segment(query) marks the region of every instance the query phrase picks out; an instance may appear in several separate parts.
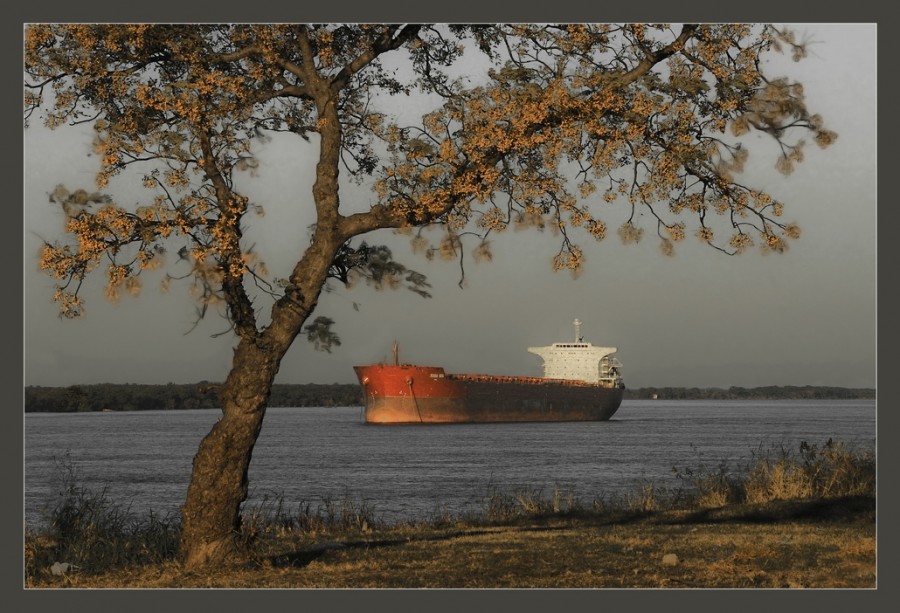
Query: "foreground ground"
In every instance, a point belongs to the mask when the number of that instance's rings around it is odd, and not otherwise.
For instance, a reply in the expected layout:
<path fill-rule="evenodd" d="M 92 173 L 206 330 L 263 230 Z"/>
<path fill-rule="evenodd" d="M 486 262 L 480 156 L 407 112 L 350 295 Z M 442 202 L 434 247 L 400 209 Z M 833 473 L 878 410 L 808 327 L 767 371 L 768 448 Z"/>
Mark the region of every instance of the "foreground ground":
<path fill-rule="evenodd" d="M 148 566 L 130 567 L 103 574 L 90 574 L 83 569 L 55 575 L 47 569 L 27 578 L 28 588 L 541 588 L 876 588 L 876 518 L 874 498 L 859 496 L 807 502 L 777 502 L 764 505 L 737 505 L 695 512 L 623 513 L 608 516 L 573 514 L 526 519 L 502 525 L 458 525 L 418 529 L 404 528 L 348 534 L 290 534 L 259 540 L 253 562 L 208 573 L 183 573 L 174 561 Z"/>

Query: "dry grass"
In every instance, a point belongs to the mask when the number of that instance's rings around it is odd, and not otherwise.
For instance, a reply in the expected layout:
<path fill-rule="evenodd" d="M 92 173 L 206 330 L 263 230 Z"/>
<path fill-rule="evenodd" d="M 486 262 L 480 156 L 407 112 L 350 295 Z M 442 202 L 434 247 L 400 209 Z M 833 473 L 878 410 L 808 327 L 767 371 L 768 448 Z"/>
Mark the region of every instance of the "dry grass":
<path fill-rule="evenodd" d="M 33 577 L 28 587 L 115 588 L 123 587 L 156 588 L 206 587 L 225 588 L 757 588 L 876 588 L 874 500 L 865 498 L 835 499 L 822 506 L 804 503 L 734 507 L 716 512 L 627 514 L 602 520 L 596 517 L 560 518 L 506 525 L 427 531 L 404 529 L 374 533 L 363 538 L 331 541 L 324 535 L 318 539 L 279 538 L 266 542 L 264 555 L 243 566 L 207 573 L 183 573 L 175 561 L 129 568 L 93 575 L 74 573 L 61 577 Z M 664 562 L 668 553 L 677 556 L 677 563 L 669 565 Z"/>
<path fill-rule="evenodd" d="M 548 497 L 540 490 L 490 494 L 483 515 L 463 518 L 443 516 L 422 524 L 382 524 L 365 505 L 346 500 L 305 506 L 291 516 L 279 504 L 246 512 L 243 535 L 249 552 L 246 564 L 206 573 L 184 573 L 171 544 L 177 541 L 178 526 L 154 521 L 132 526 L 103 498 L 72 485 L 55 514 L 53 529 L 42 535 L 26 534 L 25 585 L 30 588 L 162 588 L 185 587 L 251 588 L 672 588 L 676 587 L 731 588 L 876 588 L 875 463 L 871 455 L 854 453 L 830 441 L 821 448 L 802 444 L 799 455 L 780 451 L 762 455 L 744 470 L 684 473 L 684 489 L 663 492 L 647 482 L 619 500 L 583 504 L 572 494 L 556 490 Z M 79 568 L 54 575 L 52 564 L 63 560 Z"/>
<path fill-rule="evenodd" d="M 678 476 L 684 480 L 686 487 L 664 503 L 671 506 L 680 497 L 685 498 L 681 504 L 702 508 L 715 508 L 730 504 L 758 504 L 786 500 L 804 500 L 862 495 L 874 495 L 876 487 L 876 464 L 874 456 L 869 452 L 855 452 L 843 444 L 830 439 L 821 447 L 802 442 L 797 452 L 781 447 L 775 447 L 755 455 L 747 466 L 731 467 L 724 463 L 715 470 L 686 471 Z"/>

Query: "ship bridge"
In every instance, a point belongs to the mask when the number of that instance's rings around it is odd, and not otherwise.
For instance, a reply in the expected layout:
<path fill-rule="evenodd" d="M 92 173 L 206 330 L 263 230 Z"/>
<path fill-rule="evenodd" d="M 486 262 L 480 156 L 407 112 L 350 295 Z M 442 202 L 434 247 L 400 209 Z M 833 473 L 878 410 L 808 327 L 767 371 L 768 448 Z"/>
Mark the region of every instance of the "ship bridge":
<path fill-rule="evenodd" d="M 612 355 L 617 352 L 617 347 L 607 347 L 595 346 L 583 340 L 580 331 L 581 322 L 577 319 L 573 322 L 575 326 L 575 340 L 571 342 L 560 342 L 541 347 L 529 347 L 528 351 L 543 358 L 544 378 L 575 380 L 591 383 L 609 383 L 617 387 L 621 386 L 620 362 Z"/>

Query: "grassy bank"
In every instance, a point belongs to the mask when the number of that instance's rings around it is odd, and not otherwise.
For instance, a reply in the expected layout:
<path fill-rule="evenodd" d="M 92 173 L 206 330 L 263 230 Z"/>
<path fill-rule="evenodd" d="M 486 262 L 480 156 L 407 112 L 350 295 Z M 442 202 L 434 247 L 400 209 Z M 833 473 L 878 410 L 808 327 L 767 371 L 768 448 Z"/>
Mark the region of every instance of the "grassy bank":
<path fill-rule="evenodd" d="M 186 587 L 409 588 L 590 587 L 643 588 L 666 587 L 875 587 L 875 460 L 870 454 L 853 452 L 831 441 L 821 446 L 803 444 L 798 450 L 773 449 L 753 459 L 747 466 L 706 471 L 686 471 L 679 476 L 682 487 L 666 490 L 640 483 L 633 492 L 614 499 L 582 500 L 562 491 L 492 492 L 481 512 L 462 517 L 438 516 L 422 522 L 382 523 L 366 505 L 343 499 L 288 510 L 277 504 L 246 510 L 241 537 L 248 547 L 246 561 L 209 573 L 183 573 L 177 563 L 178 522 L 168 518 L 132 519 L 100 494 L 80 489 L 73 473 L 47 533 L 26 535 L 25 585 L 32 588 L 59 587 Z"/>

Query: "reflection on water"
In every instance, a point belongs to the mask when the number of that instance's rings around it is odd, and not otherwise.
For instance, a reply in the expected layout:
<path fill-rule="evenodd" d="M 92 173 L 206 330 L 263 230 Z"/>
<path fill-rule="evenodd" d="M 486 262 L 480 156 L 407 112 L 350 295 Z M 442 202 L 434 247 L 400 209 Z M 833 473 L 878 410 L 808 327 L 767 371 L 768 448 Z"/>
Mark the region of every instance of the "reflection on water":
<path fill-rule="evenodd" d="M 250 504 L 282 498 L 289 512 L 302 502 L 316 505 L 324 500 L 366 502 L 380 518 L 390 519 L 426 517 L 439 510 L 455 513 L 483 510 L 485 499 L 493 490 L 541 490 L 548 495 L 558 488 L 588 502 L 598 496 L 631 490 L 638 481 L 649 480 L 660 486 L 674 485 L 673 469 L 717 467 L 723 462 L 736 467 L 777 445 L 796 452 L 801 441 L 819 445 L 831 438 L 860 449 L 875 449 L 876 432 L 874 401 L 626 401 L 610 422 L 377 426 L 362 424 L 360 408 L 269 408 L 250 468 Z M 55 499 L 61 462 L 68 456 L 80 474 L 80 483 L 97 492 L 106 487 L 109 498 L 144 516 L 148 513 L 176 513 L 184 498 L 196 447 L 220 414 L 217 410 L 25 415 L 25 511 L 29 525 L 40 523 L 43 509 Z"/>

